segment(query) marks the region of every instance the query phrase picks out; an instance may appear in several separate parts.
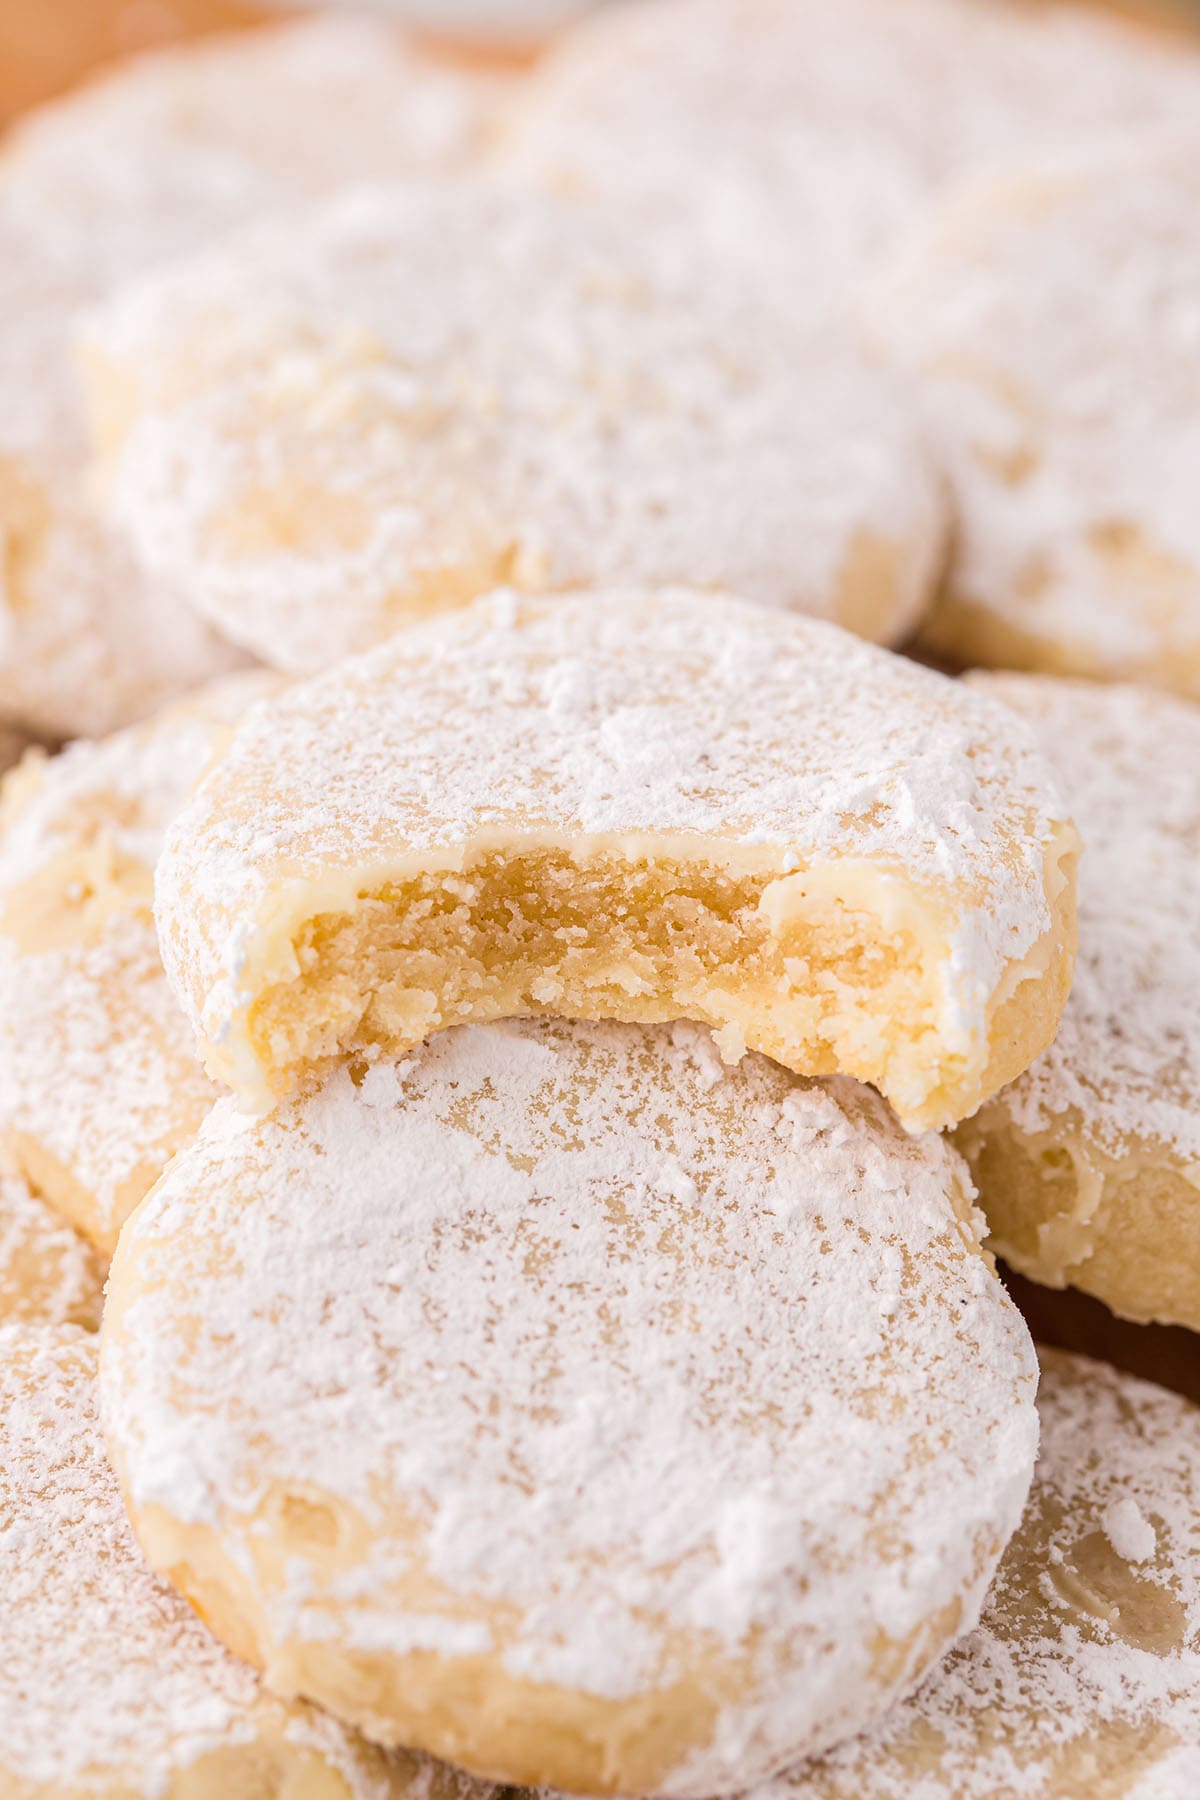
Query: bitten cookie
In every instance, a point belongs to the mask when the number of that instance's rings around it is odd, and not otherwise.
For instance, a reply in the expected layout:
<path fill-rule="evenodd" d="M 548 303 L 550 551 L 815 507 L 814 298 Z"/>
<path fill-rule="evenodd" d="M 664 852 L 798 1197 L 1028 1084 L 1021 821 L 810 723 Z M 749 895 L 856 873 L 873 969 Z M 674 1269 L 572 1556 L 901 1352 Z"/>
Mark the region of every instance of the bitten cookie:
<path fill-rule="evenodd" d="M 0 1325 L 18 1322 L 53 1325 L 70 1324 L 95 1330 L 99 1324 L 105 1269 L 104 1260 L 16 1175 L 0 1170 Z"/>
<path fill-rule="evenodd" d="M 1200 1409 L 1170 1392 L 1089 1360 L 1044 1350 L 1040 1395 L 1041 1449 L 1026 1517 L 1005 1554 L 978 1628 L 956 1646 L 938 1669 L 873 1732 L 757 1791 L 754 1800 L 1014 1800 L 1183 1800 L 1200 1788 Z"/>
<path fill-rule="evenodd" d="M 259 708 L 170 833 L 155 891 L 164 961 L 216 1077 L 258 1107 L 343 1052 L 406 1049 L 445 1024 L 537 1012 L 643 1021 L 692 1017 L 714 1026 L 731 1061 L 749 1045 L 806 1074 L 849 1073 L 878 1086 L 911 1126 L 954 1123 L 1025 1067 L 1052 1038 L 1073 965 L 1075 833 L 1024 727 L 1007 708 L 827 625 L 693 590 L 635 590 L 524 601 L 506 593 L 406 633 Z"/>
<path fill-rule="evenodd" d="M 705 1795 L 751 1781 L 879 1716 L 972 1620 L 1026 1496 L 1035 1450 L 1034 1361 L 1026 1330 L 981 1251 L 963 1163 L 940 1137 L 906 1138 L 879 1097 L 852 1083 L 806 1084 L 760 1057 L 727 1071 L 707 1031 L 528 1020 L 443 1032 L 406 1060 L 337 1071 L 323 1088 L 256 1121 L 223 1102 L 121 1235 L 103 1324 L 105 1424 L 146 1554 L 280 1690 L 322 1700 L 378 1739 L 429 1748 L 481 1774 L 596 1793 Z"/>
<path fill-rule="evenodd" d="M 530 188 L 477 181 L 456 190 L 364 189 L 296 220 L 258 230 L 124 292 L 84 324 L 83 353 L 109 506 L 160 575 L 189 585 L 196 607 L 270 665 L 309 672 L 502 584 L 533 592 L 634 581 L 733 588 L 765 604 L 829 618 L 882 641 L 906 636 L 928 606 L 942 559 L 945 499 L 929 468 L 909 397 L 845 326 L 812 336 L 784 295 L 711 254 L 678 208 L 576 207 Z"/>
<path fill-rule="evenodd" d="M 1200 134 L 1194 129 L 1035 166 L 962 189 L 910 246 L 896 271 L 871 297 L 876 335 L 915 376 L 933 445 L 949 478 L 956 515 L 955 554 L 943 596 L 923 631 L 924 645 L 950 660 L 1147 683 L 1200 699 L 1200 512 L 1192 502 L 1200 472 L 1200 361 L 1194 299 L 1200 280 Z"/>
<path fill-rule="evenodd" d="M 153 872 L 165 829 L 246 706 L 277 686 L 275 677 L 248 673 L 202 691 L 151 721 L 98 743 L 80 741 L 52 759 L 30 755 L 0 792 L 0 1147 L 53 1207 L 100 1247 L 111 1252 L 120 1225 L 175 1151 L 192 1136 L 216 1095 L 197 1058 L 194 1040 L 164 978 L 151 908 Z"/>
<path fill-rule="evenodd" d="M 0 714 L 50 736 L 101 735 L 140 717 L 244 659 L 187 606 L 181 585 L 146 575 L 123 534 L 98 516 L 89 484 L 89 450 L 67 340 L 78 312 L 136 274 L 208 241 L 234 226 L 376 172 L 397 179 L 460 168 L 477 144 L 493 86 L 430 62 L 401 34 L 371 22 L 325 19 L 148 56 L 37 114 L 7 139 L 0 162 L 0 556 Z"/>
<path fill-rule="evenodd" d="M 746 262 L 807 314 L 843 305 L 845 290 L 925 211 L 931 196 L 953 179 L 1035 145 L 1195 117 L 1200 107 L 1200 58 L 1187 46 L 1086 8 L 1060 4 L 1037 8 L 974 0 L 712 0 L 655 0 L 654 6 L 611 6 L 564 39 L 533 74 L 511 121 L 507 156 L 517 170 L 577 200 L 642 201 L 648 194 L 687 212 L 724 258 Z"/>
<path fill-rule="evenodd" d="M 1064 788 L 1084 841 L 1079 890 L 1080 953 L 1071 994 L 1055 1040 L 1030 1069 L 959 1128 L 956 1140 L 969 1159 L 999 1254 L 1037 1281 L 1082 1287 L 1128 1317 L 1200 1325 L 1200 708 L 1148 690 L 1039 677 L 974 675 L 971 683 L 1016 709 L 1029 721 Z"/>
<path fill-rule="evenodd" d="M 104 1448 L 97 1414 L 95 1337 L 76 1329 L 7 1325 L 0 1328 L 0 1585 L 4 1598 L 4 1656 L 0 1664 L 0 1783 L 7 1800 L 217 1800 L 285 1794 L 311 1800 L 488 1800 L 487 1792 L 417 1758 L 382 1752 L 310 1706 L 269 1696 L 256 1672 L 228 1655 L 184 1602 L 146 1568 L 133 1538 Z"/>

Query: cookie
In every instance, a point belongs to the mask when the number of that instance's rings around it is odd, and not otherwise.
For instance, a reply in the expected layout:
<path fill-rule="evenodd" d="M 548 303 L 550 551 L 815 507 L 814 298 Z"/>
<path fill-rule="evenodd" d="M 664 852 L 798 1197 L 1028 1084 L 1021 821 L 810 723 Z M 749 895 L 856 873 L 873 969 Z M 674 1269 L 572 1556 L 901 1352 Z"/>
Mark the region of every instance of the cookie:
<path fill-rule="evenodd" d="M 181 692 L 246 660 L 187 606 L 183 585 L 146 574 L 123 534 L 98 515 L 89 485 L 90 453 L 68 341 L 76 316 L 119 284 L 244 222 L 378 170 L 397 177 L 459 167 L 483 129 L 479 96 L 493 85 L 430 63 L 398 32 L 368 21 L 326 19 L 148 56 L 32 117 L 7 140 L 0 167 L 0 385 L 5 395 L 0 434 L 0 715 L 51 737 L 104 734 L 148 714 Z"/>
<path fill-rule="evenodd" d="M 263 228 L 127 290 L 84 324 L 82 351 L 108 506 L 161 577 L 185 583 L 203 613 L 270 665 L 309 672 L 503 584 L 530 592 L 647 582 L 733 588 L 767 605 L 829 618 L 887 642 L 908 634 L 929 604 L 943 558 L 944 508 L 906 394 L 845 326 L 812 335 L 783 296 L 712 256 L 676 209 L 579 208 L 523 186 L 479 182 L 446 189 L 359 191 L 295 221 Z"/>
<path fill-rule="evenodd" d="M 1066 793 L 1084 841 L 1079 890 L 1080 953 L 1071 994 L 1055 1040 L 1029 1070 L 958 1129 L 957 1142 L 969 1159 L 998 1252 L 1029 1277 L 1056 1286 L 1077 1285 L 1128 1317 L 1200 1326 L 1200 891 L 1200 708 L 1149 690 L 1035 676 L 974 675 L 971 682 L 1021 713 L 1031 724 Z"/>
<path fill-rule="evenodd" d="M 872 1720 L 971 1622 L 1024 1501 L 1035 1453 L 1034 1362 L 1025 1328 L 982 1254 L 964 1166 L 940 1137 L 907 1138 L 878 1097 L 852 1083 L 806 1084 L 759 1057 L 729 1072 L 705 1030 L 524 1020 L 443 1032 L 406 1060 L 337 1071 L 324 1087 L 258 1121 L 223 1103 L 125 1229 L 114 1265 L 104 1323 L 103 1382 L 110 1442 L 143 1547 L 236 1650 L 268 1668 L 274 1688 L 326 1702 L 378 1740 L 414 1744 L 489 1776 L 595 1793 L 709 1795 L 751 1780 Z"/>
<path fill-rule="evenodd" d="M 157 718 L 98 743 L 78 742 L 53 759 L 31 755 L 6 782 L 0 801 L 0 1147 L 42 1197 L 98 1246 L 110 1252 L 121 1224 L 173 1153 L 193 1135 L 216 1095 L 198 1062 L 193 1037 L 165 981 L 151 908 L 153 873 L 164 831 L 235 721 L 252 701 L 275 688 L 275 677 L 248 673 L 202 691 Z"/>
<path fill-rule="evenodd" d="M 903 1701 L 874 1732 L 758 1791 L 755 1800 L 1014 1800 L 1180 1800 L 1198 1790 L 1200 1759 L 1200 1409 L 1164 1389 L 1080 1357 L 1042 1352 L 1041 1452 L 1025 1519 L 1005 1555 L 978 1628 L 961 1642 L 910 1700 Z"/>
<path fill-rule="evenodd" d="M 146 1568 L 131 1533 L 101 1437 L 97 1407 L 95 1337 L 78 1329 L 8 1325 L 0 1329 L 0 1581 L 4 1596 L 5 1655 L 0 1673 L 0 1787 L 15 1800 L 161 1800 L 223 1800 L 227 1797 L 292 1793 L 316 1800 L 486 1800 L 486 1790 L 474 1789 L 417 1758 L 383 1753 L 310 1706 L 271 1697 L 255 1671 L 231 1658 L 184 1602 Z"/>
<path fill-rule="evenodd" d="M 949 479 L 956 514 L 955 553 L 944 593 L 921 638 L 932 651 L 958 662 L 1137 681 L 1200 699 L 1200 519 L 1191 501 L 1200 467 L 1200 380 L 1192 302 L 1200 276 L 1200 248 L 1193 225 L 1200 198 L 1200 134 L 1160 134 L 965 187 L 915 239 L 870 301 L 875 331 L 894 357 L 915 375 L 933 446 Z"/>
<path fill-rule="evenodd" d="M 0 1324 L 23 1322 L 51 1325 L 77 1325 L 93 1330 L 98 1328 L 106 1269 L 104 1262 L 69 1225 L 59 1219 L 19 1176 L 0 1169 Z"/>
<path fill-rule="evenodd" d="M 895 243 L 948 181 L 1036 144 L 1196 117 L 1200 102 L 1200 59 L 1188 46 L 1081 7 L 989 4 L 983 0 L 838 0 L 656 0 L 656 5 L 611 7 L 563 40 L 533 75 L 511 122 L 507 159 L 513 168 L 578 200 L 642 201 L 648 194 L 690 214 L 724 257 L 747 262 L 797 308 L 816 314 L 841 305 L 845 289 Z"/>
<path fill-rule="evenodd" d="M 166 970 L 204 1046 L 210 1072 L 259 1107 L 341 1053 L 406 1049 L 448 1023 L 540 1012 L 647 1022 L 688 1016 L 715 1027 L 731 1061 L 749 1045 L 806 1074 L 849 1073 L 877 1084 L 912 1127 L 953 1123 L 1026 1066 L 1053 1036 L 1073 963 L 1075 833 L 1020 722 L 1001 706 L 827 625 L 693 590 L 613 591 L 526 601 L 506 593 L 410 631 L 259 708 L 171 832 L 158 873 L 157 912 Z"/>

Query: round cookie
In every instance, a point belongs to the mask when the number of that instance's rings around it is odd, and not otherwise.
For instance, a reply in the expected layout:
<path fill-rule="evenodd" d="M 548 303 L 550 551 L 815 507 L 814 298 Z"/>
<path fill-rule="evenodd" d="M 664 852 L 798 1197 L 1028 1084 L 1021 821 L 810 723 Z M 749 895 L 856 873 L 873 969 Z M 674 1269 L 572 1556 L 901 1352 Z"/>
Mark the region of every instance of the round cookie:
<path fill-rule="evenodd" d="M 871 298 L 876 333 L 903 366 L 915 374 L 933 445 L 949 478 L 956 515 L 955 554 L 944 593 L 922 634 L 926 647 L 955 661 L 1141 682 L 1200 699 L 1200 518 L 1192 501 L 1200 468 L 1200 371 L 1192 306 L 1200 274 L 1195 218 L 1200 199 L 1200 132 L 1161 134 L 965 187 L 911 244 L 901 264 Z"/>
<path fill-rule="evenodd" d="M 0 1782 L 7 1800 L 209 1800 L 286 1794 L 305 1800 L 484 1800 L 487 1792 L 417 1758 L 381 1752 L 312 1707 L 269 1696 L 256 1672 L 228 1655 L 184 1602 L 146 1568 L 133 1538 L 103 1445 L 97 1408 L 95 1338 L 76 1329 L 6 1325 L 0 1329 L 0 1583 L 4 1596 L 5 1655 L 0 1670 Z"/>
<path fill-rule="evenodd" d="M 203 613 L 272 666 L 311 671 L 503 584 L 528 592 L 681 581 L 836 620 L 868 637 L 891 641 L 908 634 L 928 605 L 943 556 L 943 496 L 925 458 L 911 399 L 845 326 L 813 335 L 782 296 L 711 255 L 677 210 L 576 206 L 526 187 L 477 182 L 457 189 L 360 189 L 295 222 L 266 226 L 127 290 L 86 322 L 82 349 L 96 434 L 106 447 L 106 502 L 159 574 L 186 583 Z"/>
<path fill-rule="evenodd" d="M 456 74 L 414 51 L 405 35 L 371 22 L 325 19 L 149 56 L 34 116 L 7 141 L 0 168 L 0 382 L 6 401 L 0 413 L 0 715 L 49 736 L 100 735 L 126 724 L 245 659 L 187 605 L 182 585 L 146 574 L 122 533 L 98 516 L 89 482 L 90 455 L 69 341 L 77 314 L 119 284 L 246 221 L 377 171 L 396 177 L 458 167 L 482 131 L 480 93 L 492 94 L 492 81 Z"/>
<path fill-rule="evenodd" d="M 599 1793 L 704 1795 L 750 1781 L 877 1718 L 973 1619 L 1026 1495 L 1037 1439 L 1029 1336 L 981 1251 L 963 1164 L 940 1137 L 907 1138 L 878 1097 L 852 1083 L 807 1084 L 757 1056 L 728 1072 L 704 1029 L 523 1020 L 442 1032 L 407 1060 L 340 1069 L 319 1089 L 256 1120 L 223 1102 L 122 1233 L 108 1292 L 102 1374 L 109 1440 L 143 1547 L 232 1646 L 266 1668 L 275 1689 L 324 1701 L 379 1740 L 412 1743 L 491 1777 Z"/>
<path fill-rule="evenodd" d="M 24 1322 L 51 1325 L 70 1324 L 95 1330 L 99 1323 L 105 1274 L 104 1262 L 69 1225 L 58 1218 L 20 1176 L 0 1170 L 0 1323 Z"/>
<path fill-rule="evenodd" d="M 404 1050 L 449 1023 L 541 1012 L 647 1022 L 689 1016 L 715 1027 L 731 1061 L 749 1045 L 806 1074 L 848 1073 L 875 1083 L 912 1127 L 954 1123 L 1025 1067 L 1052 1038 L 1073 964 L 1075 833 L 1022 724 L 1002 706 L 827 625 L 694 590 L 612 591 L 529 601 L 504 593 L 410 631 L 259 708 L 170 833 L 155 887 L 163 960 L 215 1076 L 256 1107 L 343 1051 Z"/>
<path fill-rule="evenodd" d="M 757 1790 L 753 1800 L 1015 1800 L 1183 1800 L 1197 1791 L 1200 1767 L 1200 1409 L 1174 1394 L 1087 1359 L 1044 1350 L 1039 1403 L 1042 1450 L 1022 1525 L 1006 1551 L 978 1628 L 955 1647 L 937 1670 L 873 1732 Z"/>
<path fill-rule="evenodd" d="M 1026 1275 L 1055 1286 L 1077 1285 L 1128 1317 L 1200 1325 L 1200 708 L 1150 690 L 1035 676 L 976 675 L 971 683 L 1023 714 L 1060 779 L 1084 841 L 1079 890 L 1080 949 L 1072 991 L 1054 1042 L 1028 1071 L 959 1127 L 956 1140 L 971 1164 L 997 1251 Z"/>
<path fill-rule="evenodd" d="M 1195 116 L 1200 105 L 1200 58 L 1188 47 L 1081 7 L 990 4 L 983 0 L 711 0 L 657 0 L 653 6 L 613 6 L 563 40 L 534 73 L 510 126 L 508 160 L 524 175 L 548 182 L 572 197 L 639 203 L 649 195 L 690 213 L 721 255 L 748 262 L 796 308 L 818 313 L 840 304 L 845 289 L 923 213 L 931 195 L 954 178 L 1035 144 Z"/>
<path fill-rule="evenodd" d="M 277 685 L 274 676 L 247 673 L 204 690 L 154 719 L 99 743 L 80 741 L 52 759 L 31 755 L 8 779 L 0 795 L 0 1147 L 42 1197 L 97 1245 L 110 1252 L 124 1219 L 175 1151 L 193 1135 L 216 1095 L 197 1058 L 194 1040 L 164 978 L 151 907 L 153 871 L 166 828 L 243 710 Z"/>

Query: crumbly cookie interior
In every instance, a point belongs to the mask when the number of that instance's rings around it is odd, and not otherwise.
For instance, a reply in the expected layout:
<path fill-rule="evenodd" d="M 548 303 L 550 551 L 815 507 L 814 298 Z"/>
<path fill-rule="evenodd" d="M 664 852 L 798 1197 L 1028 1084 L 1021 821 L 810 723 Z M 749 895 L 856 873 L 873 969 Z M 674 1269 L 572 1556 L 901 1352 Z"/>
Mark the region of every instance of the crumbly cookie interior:
<path fill-rule="evenodd" d="M 883 1090 L 902 1113 L 921 1123 L 952 1107 L 952 1093 L 969 1071 L 970 1054 L 947 1056 L 938 1028 L 944 1005 L 941 971 L 927 951 L 936 921 L 915 904 L 908 919 L 885 925 L 845 877 L 833 895 L 819 877 L 730 870 L 714 858 L 584 856 L 550 848 L 487 854 L 460 872 L 427 872 L 356 893 L 351 903 L 312 915 L 293 933 L 285 955 L 288 977 L 264 988 L 247 1020 L 252 1053 L 259 1067 L 288 1073 L 318 1070 L 337 1055 L 404 1050 L 451 1023 L 543 1012 L 589 1019 L 653 1022 L 688 1016 L 712 1027 L 731 1062 L 749 1045 L 809 1075 L 848 1071 Z"/>

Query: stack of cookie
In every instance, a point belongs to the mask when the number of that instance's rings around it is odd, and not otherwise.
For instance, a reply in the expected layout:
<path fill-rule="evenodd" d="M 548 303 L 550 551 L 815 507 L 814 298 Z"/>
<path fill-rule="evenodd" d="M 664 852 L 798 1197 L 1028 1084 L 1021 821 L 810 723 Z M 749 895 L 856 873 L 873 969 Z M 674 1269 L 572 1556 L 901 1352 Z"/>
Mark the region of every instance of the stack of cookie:
<path fill-rule="evenodd" d="M 0 837 L 0 1789 L 20 1800 L 392 1800 L 534 1789 L 679 1800 L 1192 1800 L 1200 1790 L 1200 1412 L 1174 1393 L 1060 1351 L 1037 1354 L 992 1259 L 1137 1320 L 1200 1329 L 1200 603 L 1197 177 L 1200 57 L 1084 12 L 917 0 L 646 0 L 579 28 L 518 73 L 464 62 L 367 20 L 309 21 L 137 62 L 22 124 L 0 163 L 3 592 Z"/>

